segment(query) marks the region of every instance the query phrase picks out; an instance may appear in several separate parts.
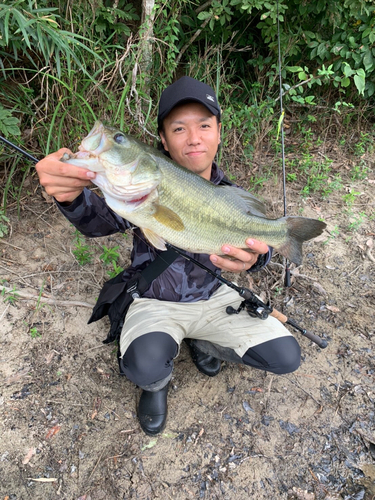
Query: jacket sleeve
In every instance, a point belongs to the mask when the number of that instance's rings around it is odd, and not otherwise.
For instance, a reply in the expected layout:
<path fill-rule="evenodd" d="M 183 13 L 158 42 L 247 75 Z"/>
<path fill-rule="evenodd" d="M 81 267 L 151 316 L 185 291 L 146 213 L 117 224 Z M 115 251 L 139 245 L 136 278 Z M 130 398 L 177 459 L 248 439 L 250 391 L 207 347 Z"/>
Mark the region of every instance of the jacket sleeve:
<path fill-rule="evenodd" d="M 255 264 L 249 269 L 248 269 L 247 273 L 250 273 L 259 271 L 267 265 L 270 261 L 272 257 L 273 249 L 272 247 L 269 247 L 268 253 L 259 255 L 259 256 Z"/>
<path fill-rule="evenodd" d="M 95 193 L 85 188 L 81 194 L 68 206 L 63 205 L 55 200 L 57 206 L 63 215 L 84 235 L 88 237 L 96 237 L 107 236 L 119 232 L 123 232 L 132 227 L 130 223 L 116 214 L 109 208 L 104 199 L 100 197 Z"/>

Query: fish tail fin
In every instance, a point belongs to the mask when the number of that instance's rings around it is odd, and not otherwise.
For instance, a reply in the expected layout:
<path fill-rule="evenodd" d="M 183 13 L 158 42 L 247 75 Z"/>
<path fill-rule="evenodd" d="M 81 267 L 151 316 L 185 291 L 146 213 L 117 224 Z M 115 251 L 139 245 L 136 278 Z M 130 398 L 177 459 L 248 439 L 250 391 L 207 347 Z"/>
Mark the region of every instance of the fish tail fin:
<path fill-rule="evenodd" d="M 325 223 L 319 220 L 301 217 L 291 216 L 284 218 L 287 225 L 287 236 L 286 240 L 277 250 L 288 259 L 298 265 L 302 263 L 302 243 L 320 235 L 326 227 Z"/>

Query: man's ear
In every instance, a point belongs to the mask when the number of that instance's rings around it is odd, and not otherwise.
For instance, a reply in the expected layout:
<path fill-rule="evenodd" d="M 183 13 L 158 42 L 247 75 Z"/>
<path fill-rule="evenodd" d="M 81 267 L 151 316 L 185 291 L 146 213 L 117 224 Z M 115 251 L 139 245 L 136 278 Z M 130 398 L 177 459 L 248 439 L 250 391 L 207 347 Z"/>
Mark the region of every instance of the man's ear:
<path fill-rule="evenodd" d="M 164 132 L 163 131 L 159 131 L 159 135 L 161 139 L 161 141 L 165 150 L 165 151 L 169 151 L 167 145 L 167 143 Z"/>
<path fill-rule="evenodd" d="M 221 144 L 221 132 L 222 124 L 223 123 L 219 122 L 218 127 L 218 144 Z"/>

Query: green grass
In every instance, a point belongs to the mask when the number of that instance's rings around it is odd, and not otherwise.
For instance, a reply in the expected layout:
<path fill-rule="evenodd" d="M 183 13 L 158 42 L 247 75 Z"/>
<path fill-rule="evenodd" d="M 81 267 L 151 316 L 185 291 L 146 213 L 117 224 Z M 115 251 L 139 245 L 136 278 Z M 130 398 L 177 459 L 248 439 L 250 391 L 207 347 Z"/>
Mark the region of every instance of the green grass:
<path fill-rule="evenodd" d="M 82 234 L 77 230 L 75 232 L 75 248 L 72 252 L 76 259 L 79 265 L 83 266 L 92 262 L 93 258 L 93 251 L 91 251 L 84 238 Z"/>

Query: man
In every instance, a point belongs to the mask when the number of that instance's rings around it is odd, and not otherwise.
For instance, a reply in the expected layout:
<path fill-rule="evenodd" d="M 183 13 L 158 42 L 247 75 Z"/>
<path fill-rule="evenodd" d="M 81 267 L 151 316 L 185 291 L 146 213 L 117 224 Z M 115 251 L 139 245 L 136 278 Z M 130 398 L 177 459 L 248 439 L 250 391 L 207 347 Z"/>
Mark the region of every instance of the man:
<path fill-rule="evenodd" d="M 222 360 L 235 362 L 280 374 L 296 370 L 300 363 L 300 349 L 296 340 L 281 323 L 271 317 L 264 321 L 251 317 L 244 311 L 234 316 L 227 316 L 226 307 L 230 305 L 237 308 L 241 300 L 238 294 L 199 267 L 179 256 L 151 285 L 141 298 L 135 299 L 127 312 L 120 340 L 120 371 L 143 390 L 138 407 L 138 415 L 141 427 L 150 436 L 162 431 L 166 423 L 168 385 L 172 376 L 173 360 L 178 354 L 181 342 L 185 339 L 188 343 L 193 360 L 199 370 L 210 377 L 219 374 Z M 178 163 L 215 184 L 229 184 L 214 160 L 220 142 L 221 112 L 214 90 L 206 84 L 185 76 L 166 88 L 160 99 L 158 117 L 158 130 L 165 153 Z M 131 225 L 110 210 L 105 201 L 87 188 L 95 173 L 58 161 L 67 149 L 62 149 L 39 162 L 36 166 L 41 183 L 49 194 L 54 196 L 62 213 L 85 235 L 95 237 L 126 231 Z M 195 258 L 212 270 L 237 272 L 258 270 L 269 262 L 271 251 L 266 244 L 249 238 L 246 242 L 251 252 L 226 245 L 222 247 L 223 255 L 194 255 Z M 147 242 L 139 229 L 135 228 L 130 267 L 124 272 L 122 280 L 126 281 L 137 271 L 144 269 L 160 253 Z"/>

